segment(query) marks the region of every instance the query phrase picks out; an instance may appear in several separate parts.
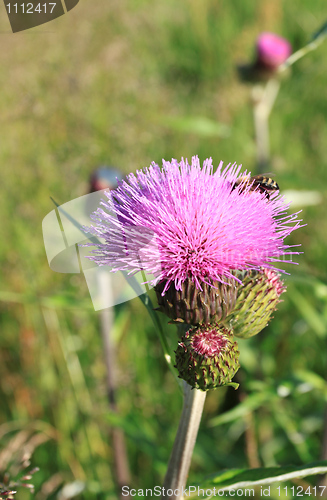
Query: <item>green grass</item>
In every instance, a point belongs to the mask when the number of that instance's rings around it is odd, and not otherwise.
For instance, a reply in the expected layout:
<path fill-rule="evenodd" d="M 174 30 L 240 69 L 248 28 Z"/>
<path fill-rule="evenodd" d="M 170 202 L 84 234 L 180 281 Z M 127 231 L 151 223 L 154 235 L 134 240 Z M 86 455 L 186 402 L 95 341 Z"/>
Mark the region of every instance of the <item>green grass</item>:
<path fill-rule="evenodd" d="M 133 486 L 143 488 L 161 484 L 176 431 L 182 402 L 178 387 L 164 361 L 158 337 L 139 299 L 117 308 L 117 362 L 119 419 L 110 416 L 106 398 L 105 375 L 98 314 L 93 311 L 83 275 L 59 275 L 48 269 L 41 231 L 41 220 L 54 208 L 50 196 L 61 204 L 86 193 L 89 174 L 97 165 L 110 162 L 127 173 L 154 161 L 198 154 L 202 160 L 211 155 L 215 164 L 236 161 L 255 173 L 255 151 L 249 87 L 237 82 L 236 65 L 252 57 L 254 40 L 261 30 L 273 30 L 287 37 L 298 50 L 325 19 L 326 12 L 324 0 L 294 2 L 187 0 L 178 3 L 141 0 L 98 2 L 83 0 L 70 14 L 25 33 L 11 35 L 6 18 L 0 20 L 2 34 L 0 114 L 2 137 L 0 144 L 2 237 L 0 243 L 0 443 L 4 448 L 15 433 L 23 429 L 50 438 L 34 450 L 32 463 L 41 469 L 34 479 L 37 487 L 59 473 L 58 482 L 87 481 L 87 491 L 76 498 L 116 498 L 113 457 L 109 429 L 115 423 L 125 430 Z M 257 447 L 259 464 L 266 466 L 312 462 L 320 458 L 326 391 L 327 272 L 326 268 L 327 224 L 325 214 L 327 176 L 326 123 L 326 44 L 294 65 L 291 75 L 284 80 L 270 121 L 272 160 L 271 170 L 282 189 L 316 189 L 324 196 L 322 204 L 302 210 L 306 226 L 293 235 L 289 243 L 301 244 L 304 254 L 298 257 L 299 266 L 286 267 L 293 275 L 286 279 L 289 289 L 270 326 L 261 335 L 241 344 L 240 390 L 222 389 L 209 394 L 190 473 L 191 485 L 208 475 L 227 467 L 249 466 L 249 443 Z M 235 407 L 247 394 L 272 392 L 271 404 L 259 406 L 245 417 L 211 428 L 212 418 Z M 318 376 L 305 384 L 298 373 L 302 371 Z M 166 327 L 172 346 L 176 340 L 173 326 Z M 219 125 L 203 129 L 203 119 Z M 44 298 L 60 296 L 56 306 Z M 55 498 L 55 492 L 35 498 Z"/>

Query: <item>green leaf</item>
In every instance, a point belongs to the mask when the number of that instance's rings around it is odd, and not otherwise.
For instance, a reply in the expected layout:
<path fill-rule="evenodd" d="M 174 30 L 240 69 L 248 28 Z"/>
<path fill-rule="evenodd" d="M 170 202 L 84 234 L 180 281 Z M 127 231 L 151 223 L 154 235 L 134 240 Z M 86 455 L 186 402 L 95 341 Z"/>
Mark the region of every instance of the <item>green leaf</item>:
<path fill-rule="evenodd" d="M 313 390 L 314 389 L 318 390 L 326 396 L 327 394 L 327 383 L 325 379 L 317 374 L 309 370 L 296 370 L 294 374 L 298 380 L 299 379 L 302 383 L 302 385 L 306 383 L 308 387 L 311 386 Z"/>
<path fill-rule="evenodd" d="M 236 390 L 237 390 L 240 384 L 238 383 L 230 382 L 225 385 L 231 387 L 232 387 Z"/>
<path fill-rule="evenodd" d="M 247 398 L 232 409 L 214 418 L 209 422 L 209 426 L 211 427 L 223 424 L 224 423 L 231 422 L 243 417 L 264 404 L 269 401 L 274 397 L 276 397 L 276 394 L 270 391 L 266 391 L 268 392 L 263 392 L 251 394 Z"/>
<path fill-rule="evenodd" d="M 164 352 L 164 356 L 169 368 L 178 384 L 180 391 L 183 392 L 182 387 L 182 381 L 178 378 L 177 371 L 174 367 L 172 363 L 172 354 L 166 338 L 159 318 L 157 313 L 154 308 L 149 295 L 149 290 L 146 283 L 145 285 L 148 293 L 147 294 L 139 295 L 139 297 L 142 302 L 147 309 L 155 327 Z"/>
<path fill-rule="evenodd" d="M 278 423 L 285 433 L 288 439 L 292 444 L 297 452 L 302 462 L 305 462 L 310 459 L 310 455 L 307 443 L 303 435 L 299 432 L 297 423 L 295 417 L 292 413 L 291 408 L 287 407 L 285 400 L 282 404 L 276 400 L 272 406 L 272 410 L 277 423 Z"/>
<path fill-rule="evenodd" d="M 298 309 L 299 312 L 306 321 L 310 327 L 314 330 L 318 337 L 322 338 L 326 337 L 327 333 L 327 326 L 323 318 L 311 303 L 307 300 L 305 296 L 301 294 L 298 290 L 293 287 L 289 290 L 288 297 L 292 300 L 294 304 Z"/>
<path fill-rule="evenodd" d="M 220 137 L 224 138 L 230 136 L 230 127 L 222 123 L 209 119 L 205 117 L 167 117 L 164 119 L 166 124 L 170 128 L 174 130 L 186 133 L 191 133 L 199 135 L 203 137 Z"/>
<path fill-rule="evenodd" d="M 215 487 L 220 490 L 227 490 L 252 486 L 268 484 L 276 482 L 280 482 L 308 476 L 327 473 L 327 460 L 326 460 L 300 466 L 287 466 L 266 468 L 248 469 L 233 469 L 221 472 L 212 476 L 202 483 L 199 487 L 209 489 Z M 197 492 L 189 496 L 193 497 L 197 496 Z"/>
<path fill-rule="evenodd" d="M 63 292 L 63 293 L 55 295 L 45 297 L 41 297 L 39 300 L 41 304 L 49 308 L 58 309 L 64 308 L 71 309 L 81 309 L 86 310 L 88 309 L 92 311 L 93 307 L 89 300 L 85 299 L 81 300 L 82 299 L 77 298 L 71 294 Z"/>

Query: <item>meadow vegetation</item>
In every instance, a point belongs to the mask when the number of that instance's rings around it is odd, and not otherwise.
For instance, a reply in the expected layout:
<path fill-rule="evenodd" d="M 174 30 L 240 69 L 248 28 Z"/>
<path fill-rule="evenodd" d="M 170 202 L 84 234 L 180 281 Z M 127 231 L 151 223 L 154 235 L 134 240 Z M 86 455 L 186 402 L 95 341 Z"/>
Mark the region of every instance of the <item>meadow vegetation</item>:
<path fill-rule="evenodd" d="M 236 65 L 252 58 L 255 38 L 262 30 L 273 31 L 289 39 L 295 51 L 306 43 L 326 18 L 325 0 L 271 1 L 190 0 L 175 1 L 144 0 L 82 1 L 68 14 L 48 24 L 13 35 L 5 17 L 0 18 L 1 41 L 0 106 L 1 139 L 0 144 L 2 237 L 0 243 L 0 445 L 3 450 L 19 435 L 22 443 L 31 441 L 32 465 L 41 469 L 34 477 L 37 499 L 54 499 L 59 488 L 78 479 L 86 484 L 78 499 L 117 499 L 110 429 L 114 425 L 125 431 L 133 487 L 143 488 L 161 484 L 175 435 L 182 404 L 181 394 L 164 360 L 155 328 L 138 298 L 115 308 L 114 336 L 117 344 L 118 416 L 108 411 L 102 343 L 99 331 L 99 314 L 94 312 L 83 274 L 58 274 L 50 270 L 45 255 L 41 227 L 43 217 L 54 208 L 50 195 L 60 204 L 87 193 L 90 171 L 101 164 L 112 164 L 127 173 L 164 159 L 199 156 L 201 160 L 211 156 L 216 167 L 220 161 L 242 163 L 245 168 L 256 174 L 256 156 L 250 96 L 251 87 L 238 82 Z M 320 204 L 302 207 L 305 227 L 294 233 L 287 243 L 302 245 L 299 266 L 285 265 L 287 290 L 271 324 L 257 337 L 241 342 L 240 389 L 224 388 L 209 393 L 190 471 L 190 484 L 197 484 L 203 477 L 226 468 L 310 463 L 322 458 L 327 390 L 327 278 L 326 259 L 327 237 L 326 201 L 327 169 L 327 104 L 326 95 L 327 73 L 326 44 L 299 61 L 284 79 L 270 121 L 272 158 L 270 169 L 282 190 L 310 190 L 320 192 Z M 170 345 L 176 343 L 176 329 L 161 317 Z M 29 499 L 29 491 L 21 490 L 19 499 Z"/>

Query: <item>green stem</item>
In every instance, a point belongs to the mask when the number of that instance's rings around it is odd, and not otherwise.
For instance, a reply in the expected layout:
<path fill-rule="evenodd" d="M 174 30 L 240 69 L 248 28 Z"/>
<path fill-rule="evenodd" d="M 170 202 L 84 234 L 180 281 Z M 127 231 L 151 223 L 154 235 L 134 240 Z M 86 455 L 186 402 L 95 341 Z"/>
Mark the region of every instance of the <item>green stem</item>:
<path fill-rule="evenodd" d="M 152 302 L 149 296 L 149 288 L 146 282 L 145 287 L 148 293 L 138 296 L 144 305 L 147 309 L 154 324 L 163 350 L 165 359 L 169 368 L 178 384 L 181 389 L 181 380 L 178 378 L 177 373 L 172 363 L 172 358 L 171 351 L 164 333 L 161 323 L 155 310 L 154 310 Z M 145 283 L 146 279 L 143 271 L 141 271 L 142 276 Z"/>
<path fill-rule="evenodd" d="M 177 433 L 173 447 L 166 474 L 162 491 L 162 499 L 168 498 L 172 500 L 183 499 L 183 489 L 185 488 L 192 456 L 201 419 L 206 396 L 206 392 L 196 389 L 192 389 L 189 385 L 184 382 L 184 401 L 182 413 Z M 167 490 L 173 490 L 173 495 L 168 495 Z"/>
<path fill-rule="evenodd" d="M 297 51 L 292 54 L 288 58 L 283 64 L 279 66 L 278 71 L 280 73 L 281 73 L 287 69 L 297 61 L 304 56 L 310 52 L 314 50 L 323 42 L 325 37 L 320 37 L 320 38 L 316 40 L 311 42 Z"/>

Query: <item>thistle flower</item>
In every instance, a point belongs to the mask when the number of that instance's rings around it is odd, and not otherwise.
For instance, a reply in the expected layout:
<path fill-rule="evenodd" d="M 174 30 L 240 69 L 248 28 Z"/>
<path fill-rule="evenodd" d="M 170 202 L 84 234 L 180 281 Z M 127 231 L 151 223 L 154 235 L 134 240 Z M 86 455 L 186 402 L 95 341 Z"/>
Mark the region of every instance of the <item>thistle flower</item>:
<path fill-rule="evenodd" d="M 187 331 L 178 344 L 176 352 L 176 366 L 178 370 L 180 378 L 184 379 L 192 387 L 205 391 L 211 389 L 230 384 L 232 379 L 239 368 L 239 353 L 236 340 L 234 340 L 232 331 L 222 326 L 217 325 L 202 326 L 191 329 Z"/>
<path fill-rule="evenodd" d="M 277 193 L 267 199 L 264 193 L 250 190 L 245 181 L 235 188 L 237 178 L 241 175 L 241 166 L 229 165 L 223 169 L 222 161 L 214 174 L 211 159 L 205 160 L 202 169 L 198 157 L 193 157 L 190 165 L 187 160 L 164 162 L 161 169 L 155 162 L 148 168 L 129 175 L 119 184 L 117 189 L 106 193 L 107 198 L 92 216 L 95 225 L 83 230 L 104 239 L 103 243 L 97 245 L 89 258 L 99 265 L 109 265 L 113 271 L 125 271 L 132 274 L 142 271 L 146 272 L 148 284 L 160 286 L 160 292 L 163 297 L 170 287 L 179 292 L 189 279 L 199 291 L 203 291 L 204 286 L 217 288 L 216 282 L 228 285 L 241 281 L 235 275 L 234 270 L 247 270 L 274 269 L 274 262 L 291 253 L 289 246 L 284 244 L 284 238 L 299 226 L 297 214 L 285 215 L 287 205 Z"/>
<path fill-rule="evenodd" d="M 275 76 L 278 69 L 288 58 L 292 52 L 291 44 L 285 39 L 273 33 L 267 32 L 263 32 L 258 36 L 256 43 L 256 58 L 254 62 L 238 66 L 238 72 L 241 80 L 252 83 L 266 81 Z"/>
<path fill-rule="evenodd" d="M 285 39 L 273 33 L 264 32 L 259 35 L 256 45 L 257 53 L 257 63 L 266 67 L 273 70 L 277 69 L 281 64 L 285 62 L 287 58 L 291 55 L 292 51 L 291 44 Z"/>

